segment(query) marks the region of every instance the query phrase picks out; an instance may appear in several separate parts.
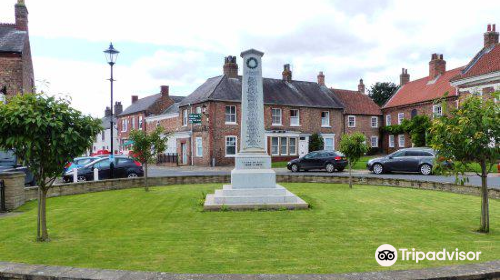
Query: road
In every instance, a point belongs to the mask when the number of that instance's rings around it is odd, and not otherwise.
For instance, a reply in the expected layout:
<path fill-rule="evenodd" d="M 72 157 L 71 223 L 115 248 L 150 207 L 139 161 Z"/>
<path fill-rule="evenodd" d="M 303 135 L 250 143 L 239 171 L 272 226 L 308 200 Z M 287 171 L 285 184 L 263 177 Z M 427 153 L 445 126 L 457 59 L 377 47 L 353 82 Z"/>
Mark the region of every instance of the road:
<path fill-rule="evenodd" d="M 178 167 L 149 167 L 149 176 L 155 177 L 168 176 L 200 175 L 230 175 L 230 169 L 226 168 L 219 168 L 219 169 L 207 167 L 202 169 L 197 169 Z M 455 176 L 439 176 L 435 175 L 427 176 L 416 174 L 387 174 L 377 175 L 364 171 L 356 170 L 353 176 L 360 177 L 378 177 L 400 179 L 416 180 L 425 181 L 445 183 L 455 183 Z M 335 173 L 319 172 L 307 172 L 293 173 L 283 168 L 276 168 L 275 170 L 277 174 L 284 174 L 298 176 L 304 175 L 321 176 L 348 176 L 348 172 L 346 171 L 340 173 L 336 172 Z M 500 189 L 500 174 L 490 174 L 488 180 L 488 184 L 490 188 Z M 469 181 L 467 185 L 481 186 L 481 180 L 479 176 L 473 175 L 468 175 Z"/>

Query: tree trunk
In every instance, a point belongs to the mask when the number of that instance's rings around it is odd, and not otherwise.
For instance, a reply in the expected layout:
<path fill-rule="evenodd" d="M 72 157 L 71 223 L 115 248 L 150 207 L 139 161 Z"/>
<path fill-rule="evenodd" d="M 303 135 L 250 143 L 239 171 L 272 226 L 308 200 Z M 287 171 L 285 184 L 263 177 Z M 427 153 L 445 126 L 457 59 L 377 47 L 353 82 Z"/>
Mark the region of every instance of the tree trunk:
<path fill-rule="evenodd" d="M 488 233 L 489 231 L 489 200 L 488 196 L 487 177 L 487 169 L 486 162 L 482 160 L 481 165 L 482 172 L 481 175 L 481 184 L 482 182 L 481 189 L 481 226 L 479 231 L 484 233 Z"/>
<path fill-rule="evenodd" d="M 352 164 L 350 159 L 348 160 L 349 168 L 349 186 L 352 190 Z"/>
<path fill-rule="evenodd" d="M 145 168 L 145 191 L 147 192 L 149 191 L 148 182 L 148 164 L 147 162 L 144 164 Z"/>
<path fill-rule="evenodd" d="M 39 206 L 40 211 L 39 212 L 39 219 L 38 217 L 39 222 L 39 226 L 40 230 L 38 235 L 38 241 L 43 242 L 48 242 L 49 238 L 46 223 L 46 203 L 47 189 L 43 187 L 40 187 Z M 41 230 L 41 236 L 39 235 Z"/>
<path fill-rule="evenodd" d="M 37 240 L 41 240 L 41 188 L 42 187 L 38 186 L 38 196 L 37 203 L 38 205 L 37 210 Z M 40 185 L 39 183 L 38 185 Z"/>

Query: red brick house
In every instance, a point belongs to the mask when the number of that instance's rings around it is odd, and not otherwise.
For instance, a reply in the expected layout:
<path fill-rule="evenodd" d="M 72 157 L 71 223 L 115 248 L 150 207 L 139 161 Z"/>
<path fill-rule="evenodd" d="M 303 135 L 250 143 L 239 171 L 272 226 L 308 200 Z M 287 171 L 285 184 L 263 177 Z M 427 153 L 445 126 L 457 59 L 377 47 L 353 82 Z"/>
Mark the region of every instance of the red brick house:
<path fill-rule="evenodd" d="M 23 0 L 19 0 L 15 6 L 15 24 L 5 23 L 0 23 L 0 94 L 10 96 L 27 92 L 32 92 L 35 86 L 34 74 L 30 46 L 28 27 L 28 10 Z"/>
<path fill-rule="evenodd" d="M 342 130 L 345 133 L 349 134 L 355 132 L 360 132 L 364 134 L 367 140 L 367 144 L 377 152 L 381 146 L 380 131 L 379 127 L 382 125 L 382 113 L 380 108 L 369 96 L 365 94 L 365 86 L 361 78 L 357 91 L 338 89 L 331 88 L 331 90 L 340 100 L 344 106 L 343 116 L 344 118 Z"/>
<path fill-rule="evenodd" d="M 324 85 L 313 82 L 297 81 L 292 79 L 292 72 L 289 65 L 285 65 L 282 75 L 282 79 L 263 78 L 265 123 L 267 147 L 268 152 L 272 157 L 273 161 L 281 161 L 295 158 L 308 152 L 308 140 L 310 135 L 317 132 L 323 136 L 325 143 L 325 149 L 336 149 L 342 133 L 343 107 L 339 99 Z M 234 163 L 234 157 L 239 148 L 241 117 L 240 107 L 241 97 L 241 76 L 238 76 L 238 67 L 235 57 L 230 56 L 225 59 L 223 70 L 223 75 L 210 78 L 192 93 L 180 102 L 178 123 L 180 127 L 174 128 L 174 134 L 176 149 L 180 157 L 181 164 L 207 165 L 229 165 Z M 198 113 L 202 115 L 202 120 L 200 124 L 190 124 L 187 117 L 192 113 Z"/>
<path fill-rule="evenodd" d="M 161 86 L 161 90 L 159 94 L 152 95 L 139 99 L 137 95 L 132 95 L 132 104 L 128 107 L 120 114 L 118 116 L 117 123 L 120 146 L 120 151 L 126 153 L 129 151 L 129 145 L 125 145 L 128 141 L 130 131 L 135 130 L 142 130 L 147 131 L 146 121 L 145 120 L 148 116 L 161 114 L 161 113 L 174 104 L 180 101 L 183 97 L 169 95 L 169 86 Z"/>
<path fill-rule="evenodd" d="M 491 97 L 487 94 L 500 90 L 500 53 L 499 34 L 496 30 L 496 25 L 489 24 L 486 33 L 484 33 L 484 46 L 464 68 L 460 73 L 451 80 L 452 85 L 458 88 L 460 95 L 474 93 L 482 95 L 485 97 Z"/>

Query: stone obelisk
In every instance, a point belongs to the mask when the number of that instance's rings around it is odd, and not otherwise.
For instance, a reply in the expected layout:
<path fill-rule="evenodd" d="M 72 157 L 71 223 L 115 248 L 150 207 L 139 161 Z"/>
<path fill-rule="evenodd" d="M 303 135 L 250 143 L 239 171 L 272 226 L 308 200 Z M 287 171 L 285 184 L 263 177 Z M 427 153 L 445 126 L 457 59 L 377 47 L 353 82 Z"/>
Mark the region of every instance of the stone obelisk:
<path fill-rule="evenodd" d="M 235 159 L 235 167 L 231 173 L 231 185 L 225 185 L 222 190 L 216 190 L 214 194 L 207 195 L 204 208 L 208 210 L 218 210 L 224 206 L 233 209 L 278 208 L 284 207 L 289 209 L 302 208 L 307 208 L 308 204 L 298 197 L 281 186 L 276 184 L 276 173 L 271 167 L 271 157 L 267 154 L 266 149 L 264 118 L 264 98 L 263 94 L 262 61 L 263 53 L 253 49 L 240 53 L 243 60 L 243 67 L 241 103 L 241 127 L 240 150 Z"/>

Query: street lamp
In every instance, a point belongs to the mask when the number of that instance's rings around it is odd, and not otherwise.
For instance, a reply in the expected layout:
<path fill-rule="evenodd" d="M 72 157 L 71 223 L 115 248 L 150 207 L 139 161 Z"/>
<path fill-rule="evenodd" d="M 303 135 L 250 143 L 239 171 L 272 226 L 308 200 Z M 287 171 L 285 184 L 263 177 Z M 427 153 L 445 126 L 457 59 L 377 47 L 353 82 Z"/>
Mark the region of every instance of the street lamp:
<path fill-rule="evenodd" d="M 114 142 L 113 135 L 114 123 L 113 119 L 114 115 L 113 100 L 113 81 L 114 83 L 113 74 L 113 67 L 116 62 L 119 52 L 119 51 L 114 48 L 112 43 L 110 43 L 110 45 L 108 49 L 104 51 L 105 56 L 107 61 L 110 66 L 111 70 L 111 75 L 109 80 L 111 85 L 111 104 L 110 109 L 111 107 L 110 126 L 110 130 L 111 152 L 109 157 L 110 161 L 110 178 L 113 179 L 114 177 Z"/>

